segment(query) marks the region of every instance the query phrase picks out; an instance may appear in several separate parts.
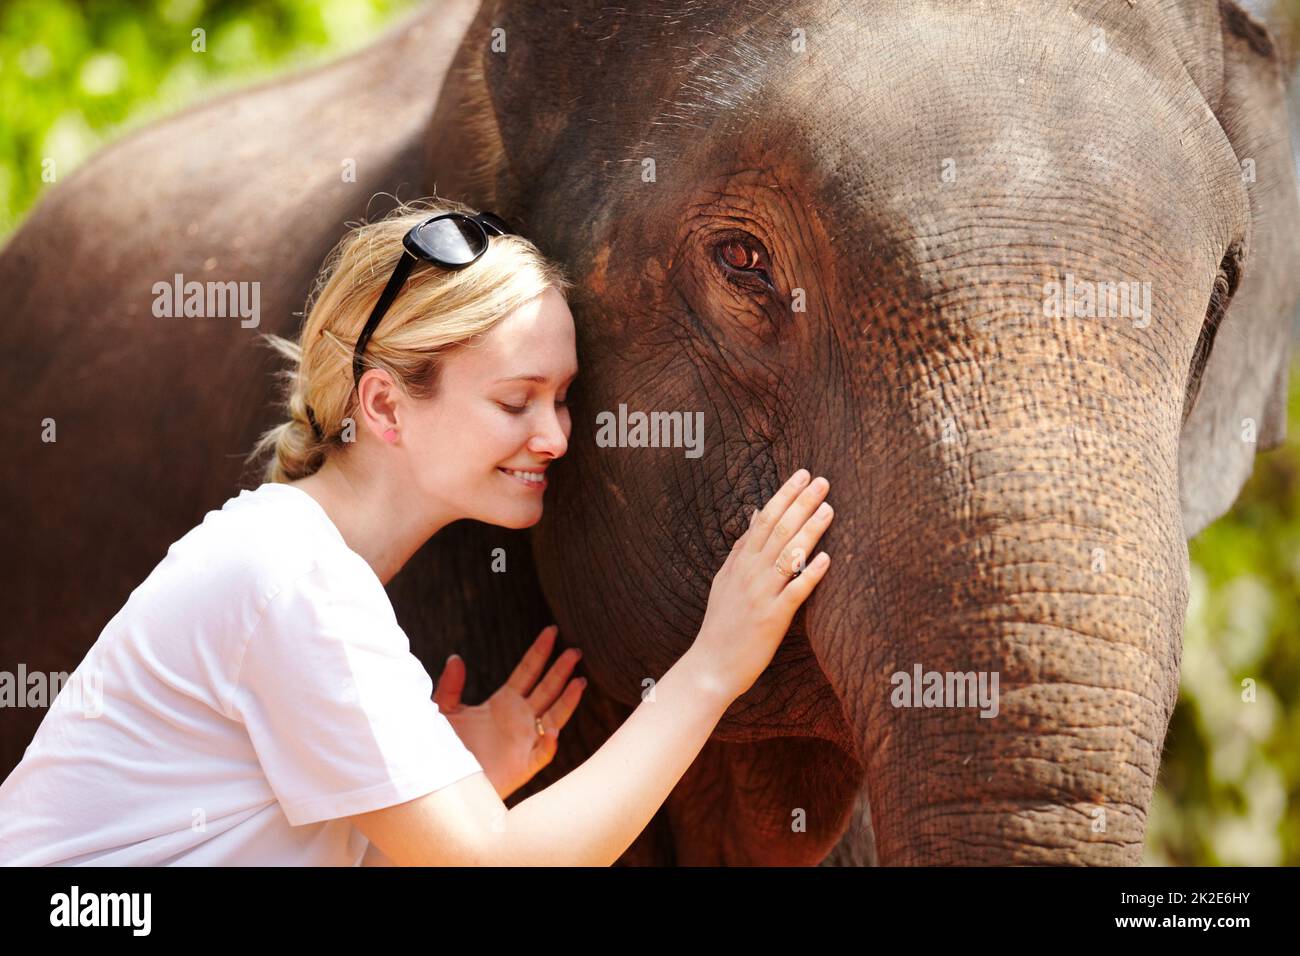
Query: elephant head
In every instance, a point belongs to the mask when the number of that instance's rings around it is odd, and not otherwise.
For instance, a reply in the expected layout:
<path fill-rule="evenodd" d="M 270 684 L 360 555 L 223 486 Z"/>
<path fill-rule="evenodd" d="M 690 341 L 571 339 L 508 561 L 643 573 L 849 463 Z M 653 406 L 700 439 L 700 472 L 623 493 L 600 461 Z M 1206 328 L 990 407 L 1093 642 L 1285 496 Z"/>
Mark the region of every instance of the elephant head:
<path fill-rule="evenodd" d="M 428 156 L 440 188 L 508 215 L 573 273 L 582 373 L 571 395 L 575 431 L 533 545 L 543 588 L 564 632 L 581 636 L 588 673 L 618 702 L 632 706 L 693 640 L 714 574 L 752 509 L 800 465 L 830 478 L 837 518 L 824 543 L 835 562 L 764 675 L 725 715 L 716 735 L 743 756 L 718 804 L 768 837 L 747 861 L 810 862 L 822 858 L 844 828 L 857 784 L 865 781 L 880 859 L 886 863 L 1136 863 L 1177 688 L 1188 583 L 1187 539 L 1232 504 L 1258 450 L 1281 442 L 1288 318 L 1300 292 L 1300 249 L 1287 226 L 1300 216 L 1286 130 L 1284 85 L 1270 34 L 1232 2 L 1147 3 L 881 0 L 862 6 L 809 1 L 789 4 L 486 4 L 464 40 L 436 113 Z M 608 447 L 597 439 L 597 416 L 627 411 L 703 414 L 703 447 Z M 961 674 L 998 695 L 983 707 L 960 703 Z"/>

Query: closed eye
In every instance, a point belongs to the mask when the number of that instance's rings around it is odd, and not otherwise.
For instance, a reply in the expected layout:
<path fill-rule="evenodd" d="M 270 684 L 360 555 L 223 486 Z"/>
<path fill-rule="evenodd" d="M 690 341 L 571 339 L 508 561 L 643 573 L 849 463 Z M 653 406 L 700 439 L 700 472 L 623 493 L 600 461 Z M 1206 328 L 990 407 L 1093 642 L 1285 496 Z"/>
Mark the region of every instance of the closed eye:
<path fill-rule="evenodd" d="M 521 414 L 527 411 L 528 405 L 515 406 L 499 402 L 497 404 L 504 410 L 511 414 Z M 560 407 L 567 407 L 567 399 L 557 398 L 555 404 Z"/>

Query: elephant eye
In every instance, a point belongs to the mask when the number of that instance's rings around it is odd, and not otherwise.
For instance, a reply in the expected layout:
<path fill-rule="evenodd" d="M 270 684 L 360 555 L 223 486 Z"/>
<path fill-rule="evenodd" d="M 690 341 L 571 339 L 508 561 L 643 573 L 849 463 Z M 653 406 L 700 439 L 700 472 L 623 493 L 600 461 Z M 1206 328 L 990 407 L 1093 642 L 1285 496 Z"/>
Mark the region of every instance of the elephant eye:
<path fill-rule="evenodd" d="M 1242 268 L 1243 251 L 1241 241 L 1236 241 L 1231 244 L 1221 263 L 1214 282 L 1206 314 L 1199 337 L 1194 350 L 1185 391 L 1182 421 L 1186 422 L 1194 406 L 1200 390 L 1206 365 L 1229 305 L 1238 287 Z"/>
<path fill-rule="evenodd" d="M 726 278 L 735 284 L 753 290 L 756 286 L 755 280 L 768 290 L 775 291 L 768 267 L 769 263 L 766 252 L 761 245 L 751 237 L 731 236 L 720 241 L 715 248 L 715 259 Z"/>

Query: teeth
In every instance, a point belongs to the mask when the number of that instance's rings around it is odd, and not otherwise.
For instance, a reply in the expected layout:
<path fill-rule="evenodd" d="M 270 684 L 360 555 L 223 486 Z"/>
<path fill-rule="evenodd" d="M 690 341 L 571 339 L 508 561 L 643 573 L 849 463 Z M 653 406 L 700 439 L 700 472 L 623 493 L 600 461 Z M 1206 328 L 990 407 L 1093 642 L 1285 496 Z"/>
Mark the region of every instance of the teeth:
<path fill-rule="evenodd" d="M 509 474 L 531 483 L 541 483 L 544 479 L 543 473 L 535 473 L 503 469 L 502 470 Z"/>

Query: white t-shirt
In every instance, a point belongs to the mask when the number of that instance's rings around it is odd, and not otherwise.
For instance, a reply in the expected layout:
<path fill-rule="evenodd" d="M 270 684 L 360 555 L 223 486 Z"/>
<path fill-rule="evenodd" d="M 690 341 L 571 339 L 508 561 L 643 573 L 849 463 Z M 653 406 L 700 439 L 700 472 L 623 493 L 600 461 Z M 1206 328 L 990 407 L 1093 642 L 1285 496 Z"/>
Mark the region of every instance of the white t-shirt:
<path fill-rule="evenodd" d="M 169 548 L 167 555 L 110 621 L 51 706 L 20 763 L 0 787 L 0 865 L 359 865 L 369 841 L 344 817 L 409 801 L 483 770 L 432 700 L 433 682 L 411 649 L 379 579 L 365 560 L 351 549 L 316 500 L 291 484 L 267 483 L 230 499 Z"/>

